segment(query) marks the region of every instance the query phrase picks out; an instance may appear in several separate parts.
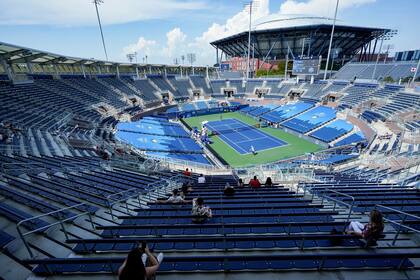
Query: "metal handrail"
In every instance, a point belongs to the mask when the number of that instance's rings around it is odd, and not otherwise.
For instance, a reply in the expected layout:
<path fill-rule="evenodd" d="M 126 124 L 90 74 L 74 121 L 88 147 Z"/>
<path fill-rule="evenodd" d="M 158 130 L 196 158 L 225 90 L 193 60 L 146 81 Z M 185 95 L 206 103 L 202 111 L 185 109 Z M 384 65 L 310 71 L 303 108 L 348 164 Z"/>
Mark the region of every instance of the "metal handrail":
<path fill-rule="evenodd" d="M 348 223 L 350 220 L 351 215 L 354 207 L 355 201 L 355 197 L 348 194 L 344 193 L 328 188 L 321 188 L 320 191 L 322 191 L 322 196 L 321 205 L 323 205 L 325 199 L 333 201 L 334 203 L 333 211 L 335 211 L 336 206 L 337 204 L 341 204 L 349 208 L 349 209 L 346 222 Z M 326 191 L 334 193 L 351 199 L 351 203 L 348 203 L 343 201 L 339 199 L 337 199 L 331 196 L 325 195 Z M 312 200 L 316 191 L 312 190 Z M 306 193 L 306 186 L 304 186 L 304 193 Z"/>
<path fill-rule="evenodd" d="M 113 210 L 113 206 L 124 201 L 126 202 L 126 209 L 127 213 L 129 213 L 128 202 L 127 204 L 128 199 L 133 198 L 137 198 L 139 202 L 139 207 L 140 205 L 140 196 L 146 189 L 150 195 L 151 190 L 156 190 L 158 186 L 163 184 L 169 182 L 173 181 L 178 182 L 178 179 L 184 178 L 182 177 L 184 176 L 179 174 L 168 178 L 163 179 L 147 184 L 145 189 L 133 188 L 109 195 L 106 198 L 107 204 L 111 217 L 114 218 Z M 135 191 L 135 194 L 128 195 L 118 199 L 112 200 L 112 197 L 118 196 Z"/>
<path fill-rule="evenodd" d="M 420 234 L 420 230 L 411 227 L 406 225 L 404 225 L 404 223 L 407 217 L 410 217 L 416 219 L 420 221 L 420 217 L 403 211 L 383 205 L 378 204 L 376 205 L 375 205 L 374 209 L 381 208 L 393 211 L 394 212 L 404 215 L 404 217 L 401 222 L 398 222 L 387 218 L 383 218 L 388 222 L 399 226 L 396 234 L 393 239 L 392 244 L 394 246 L 396 242 L 401 231 L 401 227 L 413 231 Z"/>
<path fill-rule="evenodd" d="M 23 233 L 21 228 L 22 224 L 26 223 L 26 222 L 41 218 L 72 209 L 82 206 L 91 206 L 86 203 L 82 203 L 63 208 L 53 211 L 35 216 L 21 220 L 16 226 L 17 231 L 29 254 L 32 259 L 34 256 L 30 247 L 25 238 L 28 235 L 42 231 L 50 228 L 56 225 L 60 224 L 67 241 L 69 239 L 67 231 L 64 225 L 64 222 L 70 221 L 85 215 L 87 215 L 93 229 L 95 228 L 93 222 L 91 212 L 87 211 L 81 213 L 58 221 Z"/>

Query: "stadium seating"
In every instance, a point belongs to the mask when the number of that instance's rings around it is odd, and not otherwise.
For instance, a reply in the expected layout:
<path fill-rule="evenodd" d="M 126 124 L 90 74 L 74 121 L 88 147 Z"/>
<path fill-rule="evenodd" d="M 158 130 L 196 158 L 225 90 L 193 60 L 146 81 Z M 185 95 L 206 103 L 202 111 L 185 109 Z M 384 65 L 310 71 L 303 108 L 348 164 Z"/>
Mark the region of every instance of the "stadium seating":
<path fill-rule="evenodd" d="M 375 75 L 373 79 L 382 80 L 386 77 L 390 77 L 397 82 L 400 78 L 412 77 L 411 69 L 416 66 L 415 62 L 389 62 L 387 63 L 380 63 L 377 65 Z M 375 66 L 375 63 L 354 63 L 350 62 L 343 66 L 334 76 L 338 79 L 349 80 L 353 80 L 354 78 L 363 79 L 372 79 Z"/>
<path fill-rule="evenodd" d="M 330 142 L 348 133 L 353 129 L 353 125 L 343 120 L 336 120 L 311 133 L 309 135 L 325 142 Z"/>
<path fill-rule="evenodd" d="M 277 123 L 279 123 L 303 112 L 314 106 L 313 104 L 302 102 L 296 102 L 298 103 L 291 104 L 287 104 L 262 115 L 261 114 L 261 118 L 270 122 Z"/>
<path fill-rule="evenodd" d="M 175 93 L 175 99 L 188 99 L 190 96 L 190 92 L 192 89 L 189 79 L 176 79 L 175 76 L 168 76 L 168 79 L 171 83 L 177 90 L 173 93 Z"/>
<path fill-rule="evenodd" d="M 211 95 L 215 97 L 223 95 L 222 90 L 222 88 L 226 88 L 226 81 L 224 80 L 211 80 L 210 83 L 212 88 L 213 94 Z"/>
<path fill-rule="evenodd" d="M 208 86 L 208 85 L 205 78 L 203 76 L 191 75 L 189 77 L 191 81 L 195 87 L 196 88 L 202 89 L 204 94 L 207 95 L 211 95 L 212 91 L 212 88 Z"/>
<path fill-rule="evenodd" d="M 340 146 L 352 144 L 366 141 L 366 140 L 362 132 L 356 132 L 335 143 L 334 146 Z"/>
<path fill-rule="evenodd" d="M 348 88 L 344 91 L 347 95 L 345 96 L 341 99 L 341 103 L 350 106 L 348 107 L 353 107 L 358 105 L 367 100 L 370 98 L 372 92 L 377 88 L 377 84 L 354 84 L 352 87 Z"/>
<path fill-rule="evenodd" d="M 323 124 L 335 119 L 336 113 L 332 108 L 323 106 L 319 106 L 312 109 L 296 117 L 290 119 L 281 125 L 285 127 L 296 131 L 302 133 L 306 133 L 322 125 Z"/>
<path fill-rule="evenodd" d="M 124 81 L 130 84 L 135 88 L 142 94 L 142 98 L 147 102 L 155 102 L 160 100 L 158 96 L 159 91 L 154 87 L 150 83 L 148 79 L 140 79 L 134 80 L 127 78 L 123 78 Z"/>
<path fill-rule="evenodd" d="M 148 78 L 151 82 L 159 88 L 161 92 L 167 91 L 171 93 L 174 97 L 175 98 L 180 98 L 184 96 L 173 86 L 169 82 L 167 77 L 160 75 L 149 75 Z"/>

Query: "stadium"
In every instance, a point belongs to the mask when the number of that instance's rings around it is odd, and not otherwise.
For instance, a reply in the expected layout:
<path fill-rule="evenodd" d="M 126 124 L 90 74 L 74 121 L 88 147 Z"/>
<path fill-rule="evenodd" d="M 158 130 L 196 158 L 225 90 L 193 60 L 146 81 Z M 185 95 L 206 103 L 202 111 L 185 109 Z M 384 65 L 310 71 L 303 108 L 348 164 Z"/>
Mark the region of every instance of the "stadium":
<path fill-rule="evenodd" d="M 0 40 L 0 279 L 125 279 L 124 270 L 140 271 L 138 278 L 181 279 L 280 279 L 420 279 L 420 70 L 420 50 L 397 52 L 393 57 L 381 47 L 385 38 L 398 37 L 396 30 L 336 23 L 336 18 L 306 16 L 264 17 L 251 29 L 210 42 L 216 53 L 215 66 L 123 62 L 68 56 Z M 268 76 L 268 72 L 284 62 L 284 73 Z M 234 60 L 247 61 L 244 69 L 233 69 Z M 256 75 L 265 64 L 267 75 Z"/>

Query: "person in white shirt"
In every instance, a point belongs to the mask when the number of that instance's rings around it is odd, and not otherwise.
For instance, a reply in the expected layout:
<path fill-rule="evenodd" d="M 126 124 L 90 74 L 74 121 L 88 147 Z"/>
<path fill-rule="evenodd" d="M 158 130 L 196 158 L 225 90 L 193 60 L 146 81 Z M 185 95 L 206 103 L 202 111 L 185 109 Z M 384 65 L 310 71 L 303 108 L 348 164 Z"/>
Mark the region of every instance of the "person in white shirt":
<path fill-rule="evenodd" d="M 199 185 L 200 184 L 205 184 L 206 182 L 205 176 L 203 174 L 199 174 L 201 175 L 199 176 L 197 181 Z"/>
<path fill-rule="evenodd" d="M 191 213 L 192 215 L 192 222 L 195 223 L 203 223 L 209 219 L 210 218 L 212 218 L 212 211 L 210 207 L 204 206 L 204 202 L 203 198 L 199 197 L 194 199 L 193 199 L 192 203 L 193 205 Z"/>
<path fill-rule="evenodd" d="M 178 189 L 174 189 L 172 192 L 172 195 L 165 201 L 158 201 L 158 203 L 162 203 L 179 204 L 189 202 L 191 201 L 185 201 L 183 197 L 180 194 Z"/>

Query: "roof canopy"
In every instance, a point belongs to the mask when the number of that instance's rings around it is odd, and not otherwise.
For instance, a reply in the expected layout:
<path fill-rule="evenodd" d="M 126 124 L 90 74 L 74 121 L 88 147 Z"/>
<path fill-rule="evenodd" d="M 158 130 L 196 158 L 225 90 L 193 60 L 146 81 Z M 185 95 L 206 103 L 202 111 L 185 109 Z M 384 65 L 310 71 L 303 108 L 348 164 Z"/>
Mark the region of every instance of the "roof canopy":
<path fill-rule="evenodd" d="M 251 55 L 254 54 L 256 58 L 284 59 L 289 50 L 291 57 L 301 56 L 302 52 L 305 56 L 322 56 L 324 59 L 327 55 L 329 42 L 332 26 L 329 22 L 329 19 L 323 19 L 302 17 L 283 21 L 276 20 L 274 25 L 267 21 L 256 25 L 255 29 L 251 31 Z M 337 25 L 336 24 L 332 47 L 335 51 L 334 57 L 341 57 L 345 56 L 349 58 L 356 54 L 362 47 L 366 47 L 374 40 L 392 31 L 388 29 Z M 246 31 L 212 42 L 211 45 L 222 51 L 229 56 L 234 57 L 246 56 L 248 40 L 248 33 Z M 264 29 L 264 26 L 271 28 Z"/>

